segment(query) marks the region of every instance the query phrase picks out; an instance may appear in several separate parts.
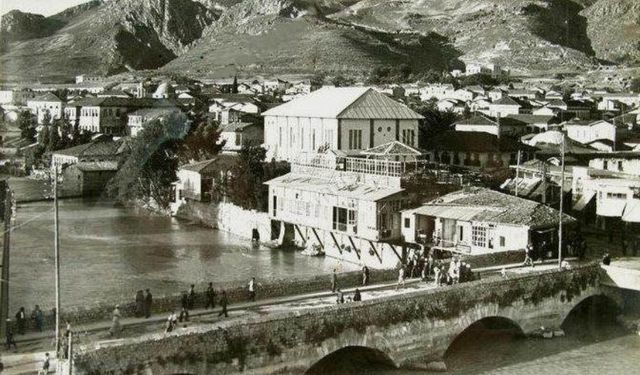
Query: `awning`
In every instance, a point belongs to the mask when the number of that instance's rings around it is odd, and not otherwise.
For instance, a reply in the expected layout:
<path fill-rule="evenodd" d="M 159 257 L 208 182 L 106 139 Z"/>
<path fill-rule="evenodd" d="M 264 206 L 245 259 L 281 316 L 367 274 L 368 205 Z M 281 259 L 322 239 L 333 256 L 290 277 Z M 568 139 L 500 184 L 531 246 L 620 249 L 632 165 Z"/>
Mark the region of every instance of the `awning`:
<path fill-rule="evenodd" d="M 578 211 L 582 211 L 589 203 L 594 197 L 595 195 L 595 191 L 588 191 L 587 193 L 582 195 L 577 202 L 573 204 L 572 209 Z"/>
<path fill-rule="evenodd" d="M 640 200 L 632 200 L 627 203 L 623 213 L 622 220 L 626 222 L 640 223 Z"/>
<path fill-rule="evenodd" d="M 597 215 L 605 217 L 622 217 L 623 212 L 625 208 L 627 201 L 623 200 L 613 201 L 609 199 L 605 202 L 608 204 L 602 204 L 601 205 L 599 201 L 596 212 Z"/>

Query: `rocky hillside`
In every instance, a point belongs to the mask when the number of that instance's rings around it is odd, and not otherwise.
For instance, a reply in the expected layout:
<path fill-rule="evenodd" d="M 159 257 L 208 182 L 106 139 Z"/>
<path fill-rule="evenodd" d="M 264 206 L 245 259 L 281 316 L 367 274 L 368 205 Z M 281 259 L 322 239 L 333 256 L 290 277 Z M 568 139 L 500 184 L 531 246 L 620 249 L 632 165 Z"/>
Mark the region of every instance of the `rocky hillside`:
<path fill-rule="evenodd" d="M 105 3 L 96 2 L 86 6 L 70 10 L 46 19 L 53 22 L 64 23 L 62 27 L 36 39 L 24 40 L 11 43 L 6 52 L 0 55 L 0 64 L 4 75 L 17 79 L 30 79 L 42 77 L 46 79 L 67 79 L 81 72 L 104 74 L 111 74 L 130 69 L 145 69 L 161 67 L 185 51 L 189 45 L 200 38 L 204 29 L 216 19 L 218 14 L 200 3 L 190 0 L 113 0 Z"/>
<path fill-rule="evenodd" d="M 466 62 L 499 63 L 517 73 L 582 69 L 603 61 L 637 63 L 640 59 L 640 2 L 636 0 L 113 0 L 106 2 L 95 0 L 48 18 L 13 12 L 3 18 L 0 39 L 5 41 L 5 52 L 0 55 L 0 66 L 6 76 L 25 79 L 70 77 L 81 72 L 110 74 L 130 69 L 143 69 L 163 67 L 164 71 L 197 74 L 227 75 L 237 73 L 305 73 L 318 71 L 362 73 L 377 65 L 406 63 L 416 70 L 450 69 Z"/>
<path fill-rule="evenodd" d="M 587 33 L 598 57 L 617 62 L 631 62 L 640 65 L 640 0 L 599 0 L 580 13 L 587 19 Z"/>

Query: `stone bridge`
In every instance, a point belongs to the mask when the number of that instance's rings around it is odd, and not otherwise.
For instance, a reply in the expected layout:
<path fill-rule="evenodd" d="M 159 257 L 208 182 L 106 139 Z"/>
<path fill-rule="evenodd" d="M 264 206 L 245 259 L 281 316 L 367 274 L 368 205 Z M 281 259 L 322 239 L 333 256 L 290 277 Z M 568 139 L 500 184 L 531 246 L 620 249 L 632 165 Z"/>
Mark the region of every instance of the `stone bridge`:
<path fill-rule="evenodd" d="M 527 335 L 543 326 L 552 329 L 560 327 L 572 309 L 592 297 L 601 295 L 599 265 L 590 264 L 563 271 L 556 270 L 535 272 L 512 277 L 508 279 L 495 278 L 356 303 L 267 315 L 223 322 L 215 326 L 189 328 L 168 334 L 150 335 L 103 347 L 85 347 L 79 349 L 74 357 L 74 373 L 79 374 L 143 374 L 148 375 L 171 374 L 301 374 L 313 372 L 320 365 L 329 361 L 338 353 L 348 351 L 398 367 L 422 367 L 428 362 L 441 361 L 450 344 L 464 331 L 478 321 L 497 320 L 505 321 Z"/>

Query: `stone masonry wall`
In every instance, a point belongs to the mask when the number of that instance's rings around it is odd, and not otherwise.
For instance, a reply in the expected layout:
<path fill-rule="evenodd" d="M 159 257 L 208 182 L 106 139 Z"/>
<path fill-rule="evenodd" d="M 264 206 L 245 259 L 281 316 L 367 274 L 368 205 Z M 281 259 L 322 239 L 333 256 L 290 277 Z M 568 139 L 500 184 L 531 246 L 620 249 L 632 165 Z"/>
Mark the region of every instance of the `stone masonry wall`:
<path fill-rule="evenodd" d="M 331 275 L 324 276 L 302 277 L 295 278 L 262 280 L 258 278 L 257 299 L 265 299 L 324 291 L 330 291 Z M 115 304 L 101 304 L 92 306 L 65 309 L 61 315 L 62 321 L 68 321 L 75 327 L 84 324 L 110 320 Z M 248 301 L 247 281 L 213 283 L 219 298 L 221 289 L 226 291 L 231 307 L 235 303 Z M 174 309 L 179 312 L 181 304 L 181 293 L 165 296 L 154 296 L 152 310 L 154 314 L 167 314 Z M 359 271 L 338 274 L 338 285 L 342 288 L 356 287 L 361 284 L 361 275 Z M 394 280 L 398 272 L 394 270 L 370 270 L 370 283 L 376 283 Z M 123 318 L 135 316 L 136 302 L 132 301 L 122 301 L 119 305 Z M 195 309 L 204 308 L 206 283 L 196 285 L 196 298 Z M 45 329 L 55 327 L 54 317 L 50 312 L 46 311 L 44 322 Z M 32 313 L 27 310 L 27 317 Z M 34 328 L 32 323 L 29 328 Z"/>
<path fill-rule="evenodd" d="M 587 295 L 598 293 L 599 275 L 597 265 L 587 265 L 564 271 L 545 271 L 519 276 L 506 280 L 495 278 L 381 299 L 313 309 L 271 314 L 267 316 L 224 322 L 212 328 L 204 327 L 187 328 L 168 334 L 155 334 L 100 348 L 80 348 L 74 358 L 76 374 L 138 373 L 143 374 L 186 373 L 197 374 L 250 372 L 254 374 L 287 373 L 302 373 L 324 356 L 344 347 L 356 345 L 365 346 L 385 353 L 397 366 L 409 363 L 417 358 L 424 359 L 434 355 L 441 355 L 456 335 L 478 318 L 504 315 L 517 321 L 523 313 L 527 328 L 534 327 L 536 316 L 546 323 L 554 323 L 559 326 L 567 312 Z M 550 313 L 555 317 L 556 322 L 549 322 Z"/>

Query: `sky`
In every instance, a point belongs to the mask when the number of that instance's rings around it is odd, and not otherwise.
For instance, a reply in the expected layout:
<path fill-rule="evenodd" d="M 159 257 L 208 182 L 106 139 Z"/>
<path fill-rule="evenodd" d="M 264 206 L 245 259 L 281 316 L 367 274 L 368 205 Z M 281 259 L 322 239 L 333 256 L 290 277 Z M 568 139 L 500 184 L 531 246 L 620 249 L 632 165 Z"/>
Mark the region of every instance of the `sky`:
<path fill-rule="evenodd" d="M 24 12 L 34 13 L 49 16 L 76 5 L 87 2 L 89 0 L 0 0 L 0 14 L 4 14 L 13 9 L 18 9 Z"/>

